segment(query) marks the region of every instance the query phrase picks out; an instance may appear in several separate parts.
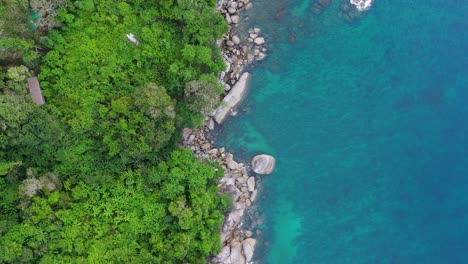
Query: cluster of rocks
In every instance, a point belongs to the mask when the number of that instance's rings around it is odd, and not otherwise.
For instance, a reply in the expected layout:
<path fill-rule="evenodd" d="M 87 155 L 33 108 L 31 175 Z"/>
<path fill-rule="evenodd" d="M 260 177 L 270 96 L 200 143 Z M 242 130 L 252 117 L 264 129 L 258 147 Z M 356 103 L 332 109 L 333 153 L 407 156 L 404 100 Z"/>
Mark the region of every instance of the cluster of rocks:
<path fill-rule="evenodd" d="M 243 37 L 239 34 L 234 33 L 233 27 L 234 29 L 239 22 L 241 9 L 249 9 L 253 6 L 250 0 L 220 0 L 218 3 L 218 10 L 225 18 L 230 27 L 229 33 L 223 36 L 219 43 L 223 51 L 223 57 L 227 66 L 226 70 L 221 73 L 220 78 L 221 83 L 223 84 L 226 92 L 228 92 L 240 77 L 246 66 L 256 61 L 260 61 L 266 58 L 267 49 L 264 37 L 260 36 L 260 28 L 254 28 L 249 30 L 249 34 L 247 37 Z"/>
<path fill-rule="evenodd" d="M 260 37 L 260 28 L 250 29 L 247 37 L 241 38 L 239 34 L 234 34 L 232 28 L 240 22 L 240 13 L 242 9 L 251 9 L 252 3 L 248 0 L 218 0 L 218 11 L 223 15 L 230 26 L 230 32 L 217 42 L 221 48 L 225 62 L 227 66 L 225 71 L 221 72 L 219 80 L 225 88 L 225 93 L 220 106 L 207 117 L 203 126 L 196 129 L 184 129 L 182 146 L 191 149 L 195 156 L 202 160 L 209 160 L 218 162 L 223 168 L 225 173 L 218 186 L 221 192 L 231 195 L 233 203 L 233 210 L 225 216 L 221 234 L 222 252 L 216 256 L 211 257 L 210 262 L 228 264 L 244 264 L 251 261 L 254 254 L 255 246 L 257 241 L 255 235 L 260 234 L 259 230 L 255 233 L 250 230 L 243 230 L 242 225 L 245 212 L 251 207 L 257 196 L 256 178 L 248 175 L 248 167 L 243 163 L 236 162 L 232 154 L 226 152 L 224 148 L 215 148 L 210 137 L 216 123 L 221 124 L 228 114 L 233 115 L 237 114 L 234 109 L 244 96 L 248 83 L 250 75 L 244 71 L 246 66 L 255 61 L 263 60 L 266 56 L 266 45 L 264 37 Z M 256 166 L 253 171 L 264 172 L 271 172 L 274 167 L 274 159 L 267 158 L 269 164 L 265 164 L 265 157 L 260 157 L 252 164 Z M 262 223 L 261 221 L 253 221 L 252 228 Z M 255 212 L 250 218 L 259 216 Z"/>
<path fill-rule="evenodd" d="M 229 25 L 234 25 L 239 23 L 240 21 L 240 11 L 243 9 L 247 10 L 251 8 L 253 6 L 250 0 L 219 0 L 217 10 L 224 16 L 226 20 Z"/>
<path fill-rule="evenodd" d="M 319 14 L 323 12 L 323 10 L 329 6 L 331 2 L 331 0 L 317 0 L 313 2 L 311 7 L 310 9 L 312 12 L 313 13 L 318 15 Z"/>
<path fill-rule="evenodd" d="M 233 209 L 225 218 L 221 233 L 222 251 L 219 255 L 212 258 L 211 261 L 215 263 L 234 264 L 248 263 L 253 257 L 256 241 L 252 232 L 248 230 L 242 230 L 242 225 L 244 214 L 249 207 L 251 207 L 257 196 L 256 180 L 254 176 L 249 176 L 247 170 L 247 166 L 243 163 L 236 162 L 232 154 L 226 152 L 224 148 L 213 148 L 213 142 L 209 140 L 210 128 L 206 125 L 202 127 L 194 130 L 188 129 L 184 129 L 183 134 L 183 146 L 190 148 L 197 157 L 203 160 L 207 159 L 218 162 L 223 168 L 225 172 L 224 176 L 220 181 L 218 186 L 221 192 L 231 194 L 233 203 Z M 211 122 L 207 120 L 207 123 Z"/>

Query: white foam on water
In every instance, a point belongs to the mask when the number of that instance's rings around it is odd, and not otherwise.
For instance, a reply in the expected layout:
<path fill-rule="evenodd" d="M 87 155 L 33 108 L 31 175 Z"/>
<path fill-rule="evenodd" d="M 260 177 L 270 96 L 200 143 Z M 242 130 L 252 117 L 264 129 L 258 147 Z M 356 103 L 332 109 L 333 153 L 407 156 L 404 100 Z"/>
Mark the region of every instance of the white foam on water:
<path fill-rule="evenodd" d="M 367 11 L 365 10 L 371 9 L 370 8 L 372 4 L 372 0 L 350 0 L 350 2 L 351 4 L 356 6 L 356 8 L 360 11 Z"/>

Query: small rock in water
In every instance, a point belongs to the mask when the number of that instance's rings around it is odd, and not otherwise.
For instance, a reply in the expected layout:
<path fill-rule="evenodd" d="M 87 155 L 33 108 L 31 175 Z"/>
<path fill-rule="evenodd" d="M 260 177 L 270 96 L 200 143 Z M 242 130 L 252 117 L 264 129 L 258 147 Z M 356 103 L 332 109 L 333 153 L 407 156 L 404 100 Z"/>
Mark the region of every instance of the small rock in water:
<path fill-rule="evenodd" d="M 254 39 L 254 43 L 257 45 L 262 45 L 266 42 L 265 41 L 263 37 L 258 37 Z"/>

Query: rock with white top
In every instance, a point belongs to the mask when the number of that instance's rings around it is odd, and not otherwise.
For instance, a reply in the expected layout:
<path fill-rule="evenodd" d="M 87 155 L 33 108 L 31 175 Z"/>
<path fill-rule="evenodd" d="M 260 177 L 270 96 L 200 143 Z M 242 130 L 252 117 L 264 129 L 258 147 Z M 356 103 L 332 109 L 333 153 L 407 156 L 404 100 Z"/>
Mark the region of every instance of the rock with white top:
<path fill-rule="evenodd" d="M 248 263 L 252 258 L 254 253 L 254 252 L 256 241 L 254 238 L 248 238 L 243 241 L 242 240 L 242 244 L 243 252 Z"/>
<path fill-rule="evenodd" d="M 276 163 L 276 161 L 274 157 L 269 155 L 263 154 L 255 156 L 252 160 L 251 165 L 251 166 L 254 172 L 258 174 L 268 174 L 272 173 L 275 167 Z"/>
<path fill-rule="evenodd" d="M 258 37 L 254 39 L 254 43 L 257 45 L 262 45 L 266 42 L 265 41 L 263 37 Z"/>
<path fill-rule="evenodd" d="M 233 112 L 233 108 L 235 108 L 241 101 L 244 97 L 247 89 L 250 78 L 250 74 L 246 72 L 247 73 L 243 73 L 239 80 L 237 82 L 222 101 L 216 112 L 214 116 L 214 120 L 220 125 L 225 119 L 230 112 Z"/>

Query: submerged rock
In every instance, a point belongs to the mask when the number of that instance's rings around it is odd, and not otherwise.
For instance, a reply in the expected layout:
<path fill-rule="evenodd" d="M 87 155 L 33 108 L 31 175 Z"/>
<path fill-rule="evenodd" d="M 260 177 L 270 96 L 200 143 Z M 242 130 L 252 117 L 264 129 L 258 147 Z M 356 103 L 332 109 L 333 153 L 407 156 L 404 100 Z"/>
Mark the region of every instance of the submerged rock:
<path fill-rule="evenodd" d="M 251 166 L 254 172 L 258 174 L 268 174 L 272 173 L 275 167 L 276 161 L 274 157 L 269 155 L 263 154 L 255 156 L 252 160 L 251 165 Z"/>

